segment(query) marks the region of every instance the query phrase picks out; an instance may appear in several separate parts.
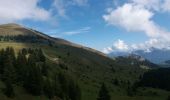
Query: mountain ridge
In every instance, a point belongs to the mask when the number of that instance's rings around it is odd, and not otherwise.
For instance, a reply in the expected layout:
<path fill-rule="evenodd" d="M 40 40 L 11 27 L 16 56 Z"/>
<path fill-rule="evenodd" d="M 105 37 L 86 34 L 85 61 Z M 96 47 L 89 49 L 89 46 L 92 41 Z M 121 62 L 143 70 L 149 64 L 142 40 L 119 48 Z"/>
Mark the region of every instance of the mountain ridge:
<path fill-rule="evenodd" d="M 137 50 L 130 52 L 113 52 L 107 55 L 110 57 L 126 56 L 128 56 L 132 54 L 134 54 L 142 57 L 152 62 L 153 63 L 160 64 L 164 64 L 165 61 L 170 60 L 170 50 L 166 49 L 161 49 L 151 48 L 149 52 L 147 52 L 144 50 Z"/>
<path fill-rule="evenodd" d="M 75 47 L 80 48 L 96 53 L 101 55 L 107 57 L 107 55 L 97 50 L 87 47 L 74 43 L 68 41 L 63 39 L 59 38 L 52 37 L 48 35 L 43 33 L 30 28 L 28 28 L 24 26 L 14 23 L 10 23 L 8 24 L 4 24 L 0 25 L 0 36 L 6 36 L 4 35 L 10 36 L 10 35 L 14 36 L 17 35 L 37 35 L 42 37 L 46 39 L 56 43 L 57 44 L 61 44 Z M 5 27 L 5 31 L 4 29 Z M 7 34 L 4 34 L 5 33 Z"/>

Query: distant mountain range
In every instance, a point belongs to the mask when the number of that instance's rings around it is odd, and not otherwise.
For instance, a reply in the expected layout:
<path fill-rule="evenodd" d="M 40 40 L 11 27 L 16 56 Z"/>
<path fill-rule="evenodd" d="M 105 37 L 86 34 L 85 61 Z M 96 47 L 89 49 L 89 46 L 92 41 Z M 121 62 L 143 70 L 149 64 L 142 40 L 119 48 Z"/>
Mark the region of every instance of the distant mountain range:
<path fill-rule="evenodd" d="M 161 49 L 151 48 L 149 52 L 147 52 L 143 50 L 138 50 L 131 52 L 113 52 L 108 55 L 111 57 L 126 56 L 128 56 L 132 54 L 134 54 L 142 57 L 154 63 L 164 65 L 170 65 L 170 63 L 166 63 L 170 60 L 170 50 L 166 49 Z"/>

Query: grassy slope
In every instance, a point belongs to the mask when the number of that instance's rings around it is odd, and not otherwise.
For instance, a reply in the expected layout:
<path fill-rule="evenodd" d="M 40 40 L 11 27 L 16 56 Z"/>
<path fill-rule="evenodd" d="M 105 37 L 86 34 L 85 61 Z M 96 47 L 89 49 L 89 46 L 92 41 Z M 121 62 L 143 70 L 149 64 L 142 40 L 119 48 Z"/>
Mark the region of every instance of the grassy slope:
<path fill-rule="evenodd" d="M 22 48 L 30 48 L 28 47 L 35 48 L 42 48 L 46 55 L 50 57 L 55 59 L 56 58 L 61 57 L 60 60 L 64 62 L 68 67 L 68 70 L 61 69 L 55 62 L 56 61 L 48 60 L 48 63 L 52 66 L 50 71 L 51 75 L 56 71 L 62 70 L 67 72 L 71 76 L 76 78 L 80 84 L 83 91 L 83 100 L 95 100 L 97 96 L 98 88 L 99 90 L 100 85 L 103 81 L 106 82 L 111 92 L 112 97 L 116 100 L 164 100 L 166 97 L 168 92 L 159 90 L 151 89 L 158 92 L 159 96 L 155 96 L 149 95 L 151 93 L 148 93 L 148 96 L 142 96 L 130 97 L 126 96 L 126 92 L 123 88 L 125 87 L 122 87 L 114 86 L 111 81 L 112 79 L 117 78 L 120 80 L 127 80 L 134 81 L 138 78 L 139 74 L 144 72 L 145 70 L 138 68 L 134 66 L 124 66 L 116 65 L 113 60 L 97 54 L 83 50 L 80 48 L 75 48 L 70 46 L 62 45 L 57 45 L 54 47 L 50 47 L 45 45 L 35 44 L 29 44 L 9 42 L 0 42 L 0 48 L 4 48 L 8 46 L 10 46 L 14 47 L 17 51 Z M 26 97 L 30 99 L 28 100 L 38 100 L 38 98 L 42 99 L 43 98 L 45 99 L 45 97 L 40 98 L 40 97 L 34 97 L 25 93 L 26 92 L 22 93 L 23 89 L 17 88 L 16 87 L 16 91 L 19 91 L 18 96 L 15 98 L 18 100 Z M 1 98 L 6 98 L 4 95 L 0 94 Z M 115 70 L 115 72 L 112 71 L 112 66 Z M 144 92 L 145 93 L 141 93 L 146 95 L 147 91 L 146 93 Z M 68 53 L 70 53 L 69 57 Z"/>

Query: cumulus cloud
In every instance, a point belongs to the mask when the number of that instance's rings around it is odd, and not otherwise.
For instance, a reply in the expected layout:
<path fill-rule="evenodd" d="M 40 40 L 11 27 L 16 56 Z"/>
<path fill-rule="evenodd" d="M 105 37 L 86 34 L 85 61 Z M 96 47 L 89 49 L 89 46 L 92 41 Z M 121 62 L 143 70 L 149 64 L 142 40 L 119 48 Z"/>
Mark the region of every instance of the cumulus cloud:
<path fill-rule="evenodd" d="M 148 50 L 153 47 L 159 49 L 169 49 L 170 44 L 170 40 L 167 40 L 165 41 L 161 39 L 150 39 L 150 40 L 143 42 L 145 43 L 135 44 L 131 45 L 131 50 Z"/>
<path fill-rule="evenodd" d="M 161 39 L 152 38 L 150 39 L 149 40 L 142 43 L 136 44 L 128 44 L 124 42 L 125 41 L 118 39 L 120 40 L 115 41 L 113 45 L 109 47 L 103 49 L 103 52 L 107 54 L 111 53 L 112 52 L 118 52 L 116 51 L 123 52 L 132 52 L 138 50 L 144 50 L 146 52 L 150 52 L 152 48 L 162 49 L 166 49 L 170 50 L 170 40 L 165 41 Z"/>
<path fill-rule="evenodd" d="M 104 48 L 102 52 L 108 54 L 112 52 L 113 52 L 113 51 L 112 47 L 106 47 L 108 48 Z"/>
<path fill-rule="evenodd" d="M 113 46 L 105 48 L 103 50 L 104 53 L 109 53 L 114 51 L 118 51 L 125 52 L 129 51 L 129 46 L 122 40 L 119 39 L 113 43 Z"/>
<path fill-rule="evenodd" d="M 0 8 L 1 6 L 0 13 L 0 23 L 12 22 L 17 21 L 21 21 L 26 19 L 30 19 L 34 20 L 43 21 L 47 20 L 51 17 L 51 13 L 38 5 L 38 3 L 41 1 L 39 0 L 0 0 Z"/>
<path fill-rule="evenodd" d="M 164 48 L 169 47 L 170 43 L 169 36 L 170 38 L 170 32 L 167 31 L 160 26 L 155 23 L 152 19 L 156 13 L 155 12 L 161 11 L 168 12 L 170 8 L 169 6 L 170 2 L 169 0 L 130 0 L 132 1 L 124 4 L 125 5 L 120 6 L 115 9 L 111 9 L 107 10 L 107 14 L 103 15 L 103 18 L 109 25 L 121 27 L 131 32 L 142 32 L 146 34 L 150 39 L 150 40 L 143 42 L 145 43 L 136 44 L 132 44 L 127 46 L 126 50 L 131 50 L 142 49 L 147 50 L 152 47 L 160 48 Z M 114 50 L 114 47 L 111 48 Z"/>
<path fill-rule="evenodd" d="M 152 22 L 152 18 L 154 14 L 154 13 L 143 7 L 138 5 L 130 4 L 132 3 L 127 3 L 122 6 L 117 8 L 116 10 L 111 10 L 113 11 L 107 12 L 109 13 L 103 16 L 103 17 L 106 22 L 111 25 L 118 26 L 125 28 L 128 31 L 140 31 L 145 33 L 150 37 L 165 37 L 164 35 L 168 33 L 162 29 L 153 21 Z"/>
<path fill-rule="evenodd" d="M 113 46 L 114 46 L 115 49 L 123 51 L 127 51 L 128 50 L 128 46 L 127 43 L 126 45 L 124 41 L 119 39 L 119 40 L 115 42 Z"/>

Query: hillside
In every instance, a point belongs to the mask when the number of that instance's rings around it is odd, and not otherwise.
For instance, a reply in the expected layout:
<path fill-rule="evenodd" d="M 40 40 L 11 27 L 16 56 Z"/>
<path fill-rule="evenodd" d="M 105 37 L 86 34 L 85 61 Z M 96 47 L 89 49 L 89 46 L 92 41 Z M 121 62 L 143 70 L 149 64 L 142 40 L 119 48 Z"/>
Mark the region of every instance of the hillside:
<path fill-rule="evenodd" d="M 164 89 L 169 91 L 170 89 L 170 85 L 169 87 L 170 81 L 170 68 L 161 68 L 159 69 L 153 70 L 144 74 L 141 80 L 138 84 L 140 85 L 138 86 L 142 85 L 148 87 L 159 88 Z"/>
<path fill-rule="evenodd" d="M 76 44 L 70 42 L 62 39 L 56 38 L 51 37 L 45 34 L 32 29 L 26 28 L 22 26 L 15 24 L 8 24 L 4 25 L 0 25 L 0 49 L 10 47 L 14 47 L 15 56 L 17 56 L 20 51 L 24 49 L 29 50 L 30 48 L 34 50 L 41 48 L 43 53 L 46 59 L 45 63 L 49 66 L 48 69 L 48 75 L 42 77 L 45 79 L 48 78 L 52 80 L 54 76 L 60 73 L 64 73 L 72 79 L 76 81 L 76 83 L 80 86 L 82 93 L 82 100 L 94 100 L 97 98 L 99 89 L 103 81 L 107 86 L 110 92 L 111 98 L 118 100 L 162 100 L 167 98 L 169 92 L 162 90 L 157 89 L 147 90 L 140 94 L 133 97 L 129 96 L 127 92 L 127 88 L 131 86 L 134 82 L 136 82 L 143 73 L 151 69 L 141 68 L 141 64 L 127 64 L 127 59 L 123 59 L 115 60 L 108 57 L 104 54 L 100 52 L 93 49 Z M 47 100 L 47 98 L 44 94 L 36 96 L 32 95 L 24 90 L 22 86 L 13 83 L 16 96 L 12 99 L 17 100 L 23 100 L 23 98 L 30 100 Z M 0 98 L 3 98 L 3 100 L 11 100 L 7 97 L 3 94 L 4 83 L 2 80 L 0 83 Z M 156 91 L 160 96 L 150 94 L 144 95 L 149 91 Z M 146 66 L 152 68 L 152 64 L 150 65 L 146 64 Z M 31 53 L 27 53 L 26 56 L 32 55 Z M 130 62 L 134 61 L 133 58 Z M 54 100 L 59 100 L 54 98 Z M 58 98 L 58 94 L 57 97 Z"/>
<path fill-rule="evenodd" d="M 56 44 L 67 45 L 79 48 L 84 48 L 82 49 L 88 50 L 92 52 L 97 53 L 101 55 L 106 56 L 106 55 L 96 50 L 86 47 L 73 43 L 70 42 L 59 38 L 54 38 L 47 35 L 41 32 L 39 32 L 35 30 L 28 28 L 26 28 L 20 25 L 13 23 L 9 24 L 0 25 L 0 36 L 19 36 L 17 35 L 26 36 L 35 36 L 43 38 L 45 40 L 47 40 L 55 43 Z"/>

